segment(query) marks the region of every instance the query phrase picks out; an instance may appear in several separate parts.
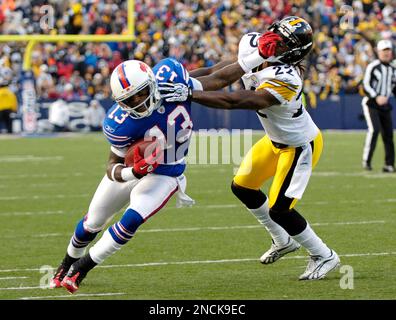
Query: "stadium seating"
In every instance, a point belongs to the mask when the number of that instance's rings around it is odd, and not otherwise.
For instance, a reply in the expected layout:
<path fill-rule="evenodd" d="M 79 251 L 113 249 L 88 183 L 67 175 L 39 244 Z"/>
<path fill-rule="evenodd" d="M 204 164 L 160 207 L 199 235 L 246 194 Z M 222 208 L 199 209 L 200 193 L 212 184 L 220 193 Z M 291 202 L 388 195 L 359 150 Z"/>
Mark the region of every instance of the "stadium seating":
<path fill-rule="evenodd" d="M 136 41 L 132 43 L 41 43 L 36 45 L 32 59 L 34 74 L 37 80 L 37 94 L 39 98 L 62 98 L 66 100 L 83 99 L 104 99 L 110 96 L 108 82 L 111 71 L 122 59 L 142 59 L 151 66 L 164 57 L 171 56 L 180 60 L 189 69 L 212 65 L 224 58 L 236 55 L 238 42 L 241 36 L 248 31 L 262 31 L 275 20 L 285 15 L 297 15 L 306 18 L 312 25 L 315 31 L 315 49 L 308 62 L 305 89 L 308 94 L 308 101 L 314 108 L 318 100 L 342 93 L 357 93 L 365 66 L 374 58 L 374 52 L 365 38 L 373 39 L 395 37 L 396 25 L 391 1 L 346 1 L 342 3 L 333 0 L 321 1 L 257 1 L 215 1 L 135 0 L 135 19 Z M 2 34 L 20 33 L 69 34 L 122 34 L 126 32 L 127 18 L 126 1 L 117 0 L 105 1 L 26 1 L 4 0 L 0 9 L 0 30 Z M 22 44 L 0 43 L 1 65 L 11 67 L 14 73 L 14 89 L 17 88 L 18 73 L 21 67 L 24 48 Z M 47 4 L 53 6 L 56 18 L 53 29 L 40 28 L 41 6 Z"/>

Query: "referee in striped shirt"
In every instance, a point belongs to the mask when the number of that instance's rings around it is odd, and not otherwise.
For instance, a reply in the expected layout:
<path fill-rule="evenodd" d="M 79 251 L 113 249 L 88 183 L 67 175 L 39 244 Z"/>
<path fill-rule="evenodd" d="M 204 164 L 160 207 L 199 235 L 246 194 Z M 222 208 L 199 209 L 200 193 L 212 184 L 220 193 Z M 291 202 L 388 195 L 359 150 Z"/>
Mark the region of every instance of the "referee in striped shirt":
<path fill-rule="evenodd" d="M 380 40 L 377 45 L 378 59 L 370 63 L 365 72 L 363 83 L 364 90 L 366 95 L 362 101 L 363 112 L 367 123 L 368 129 L 363 152 L 363 168 L 367 170 L 372 170 L 371 162 L 377 141 L 378 135 L 381 131 L 385 149 L 385 164 L 383 168 L 383 172 L 395 172 L 395 156 L 393 136 L 392 114 L 391 113 L 392 107 L 388 101 L 392 93 L 396 94 L 396 67 L 391 65 L 393 57 L 392 44 L 391 40 Z"/>

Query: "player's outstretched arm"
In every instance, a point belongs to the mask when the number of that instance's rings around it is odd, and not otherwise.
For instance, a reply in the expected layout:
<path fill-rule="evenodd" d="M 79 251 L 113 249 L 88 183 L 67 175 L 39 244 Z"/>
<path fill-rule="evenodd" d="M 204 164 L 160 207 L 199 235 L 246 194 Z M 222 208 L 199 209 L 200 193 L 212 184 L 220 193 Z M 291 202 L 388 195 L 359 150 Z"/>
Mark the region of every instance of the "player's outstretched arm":
<path fill-rule="evenodd" d="M 199 81 L 203 91 L 213 91 L 218 90 L 227 86 L 231 84 L 240 78 L 245 72 L 238 61 L 224 67 L 208 76 L 199 77 L 194 79 Z M 159 83 L 159 90 L 163 99 L 164 99 L 168 102 L 181 101 L 186 101 L 191 95 L 192 88 L 180 83 Z"/>
<path fill-rule="evenodd" d="M 192 96 L 192 100 L 208 107 L 220 109 L 245 109 L 258 110 L 262 109 L 267 108 L 274 105 L 280 104 L 280 101 L 277 99 L 270 93 L 266 90 L 255 91 L 241 90 L 231 92 L 209 91 L 193 91 Z"/>
<path fill-rule="evenodd" d="M 206 67 L 200 68 L 190 71 L 189 72 L 190 76 L 194 78 L 203 77 L 203 76 L 207 76 L 223 68 L 224 67 L 233 63 L 237 60 L 234 59 L 229 59 L 221 61 L 220 62 L 210 67 Z"/>
<path fill-rule="evenodd" d="M 242 68 L 238 62 L 233 62 L 235 63 L 230 64 L 207 76 L 199 77 L 197 78 L 201 83 L 204 91 L 212 91 L 221 89 L 233 83 L 245 74 L 245 72 Z"/>
<path fill-rule="evenodd" d="M 204 91 L 212 91 L 221 89 L 235 82 L 246 73 L 261 65 L 268 60 L 275 57 L 279 42 L 282 40 L 280 36 L 275 34 L 272 32 L 267 32 L 258 38 L 258 48 L 249 55 L 239 57 L 238 61 L 224 67 L 209 75 L 197 78 L 201 83 Z"/>

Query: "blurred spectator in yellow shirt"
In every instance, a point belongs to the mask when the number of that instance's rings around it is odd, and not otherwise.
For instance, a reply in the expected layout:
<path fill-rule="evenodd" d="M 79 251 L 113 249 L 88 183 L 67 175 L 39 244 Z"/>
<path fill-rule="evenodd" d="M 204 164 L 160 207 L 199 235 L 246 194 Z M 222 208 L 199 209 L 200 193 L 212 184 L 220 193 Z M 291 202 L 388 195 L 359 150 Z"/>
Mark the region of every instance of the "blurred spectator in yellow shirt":
<path fill-rule="evenodd" d="M 11 134 L 12 132 L 12 114 L 17 112 L 18 104 L 16 94 L 9 89 L 9 80 L 5 78 L 0 73 L 0 123 L 5 127 L 7 132 Z"/>

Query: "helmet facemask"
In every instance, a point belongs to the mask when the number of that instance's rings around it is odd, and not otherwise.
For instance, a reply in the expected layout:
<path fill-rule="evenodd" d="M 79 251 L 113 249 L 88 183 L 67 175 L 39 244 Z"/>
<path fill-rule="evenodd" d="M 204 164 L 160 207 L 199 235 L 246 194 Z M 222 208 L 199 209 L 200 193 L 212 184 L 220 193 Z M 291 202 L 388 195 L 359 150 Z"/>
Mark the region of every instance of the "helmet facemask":
<path fill-rule="evenodd" d="M 154 110 L 158 107 L 160 100 L 160 95 L 155 80 L 149 79 L 141 85 L 134 90 L 129 93 L 125 98 L 125 96 L 120 99 L 116 100 L 124 111 L 128 112 L 130 116 L 135 119 L 139 119 L 150 116 Z M 145 89 L 148 89 L 148 94 L 145 100 L 137 105 L 133 105 L 134 96 Z M 144 110 L 138 110 L 142 108 Z"/>

